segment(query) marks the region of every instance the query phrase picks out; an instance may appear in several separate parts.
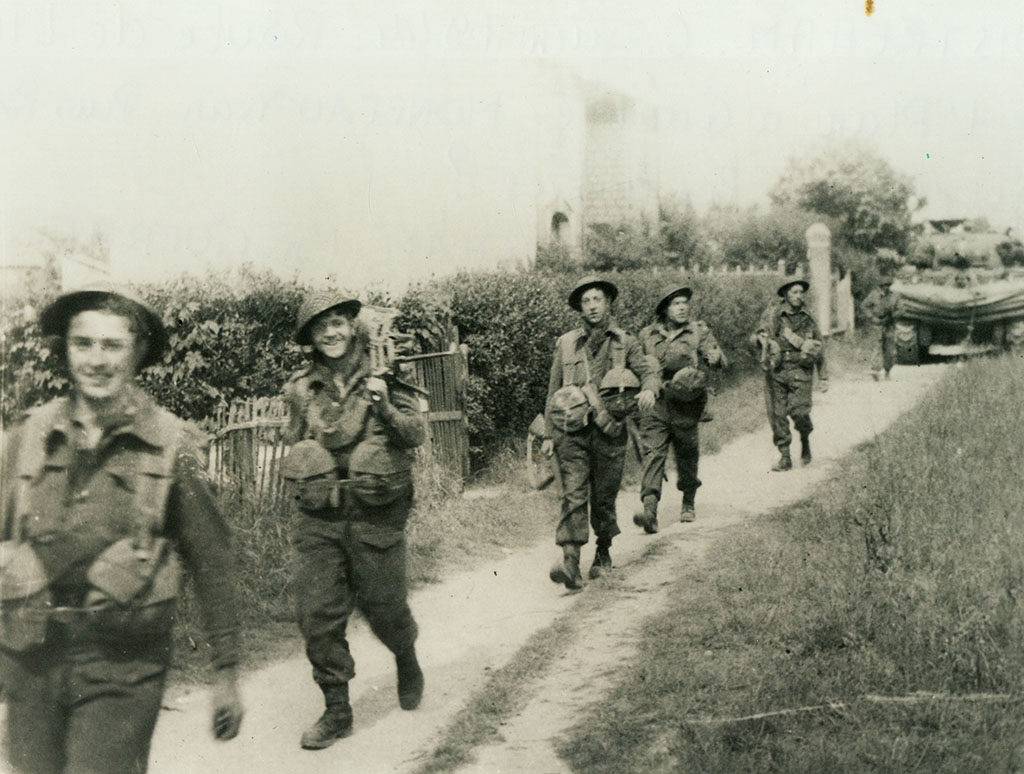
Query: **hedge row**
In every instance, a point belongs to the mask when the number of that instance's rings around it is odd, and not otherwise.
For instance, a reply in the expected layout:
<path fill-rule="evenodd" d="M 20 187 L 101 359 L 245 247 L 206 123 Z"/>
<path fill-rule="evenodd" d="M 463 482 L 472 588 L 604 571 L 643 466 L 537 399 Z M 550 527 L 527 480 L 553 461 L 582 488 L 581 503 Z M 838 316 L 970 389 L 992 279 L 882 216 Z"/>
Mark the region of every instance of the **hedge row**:
<path fill-rule="evenodd" d="M 528 272 L 476 272 L 462 274 L 413 287 L 397 300 L 378 295 L 368 301 L 395 304 L 402 312 L 399 327 L 416 334 L 422 350 L 429 350 L 453 323 L 470 349 L 470 380 L 466 396 L 472 444 L 478 455 L 509 436 L 521 434 L 543 403 L 555 337 L 579 323 L 565 299 L 577 276 Z M 199 421 L 212 415 L 219 404 L 239 398 L 277 394 L 288 375 L 303 361 L 300 349 L 290 342 L 292 325 L 306 285 L 280 279 L 271 273 L 245 269 L 239 272 L 182 277 L 170 283 L 138 287 L 139 292 L 160 311 L 170 332 L 170 348 L 163 362 L 145 371 L 143 382 L 161 403 L 182 416 Z M 1 410 L 6 422 L 26 407 L 67 389 L 67 380 L 58 365 L 53 343 L 42 338 L 31 314 L 15 305 L 4 308 Z M 743 344 L 778 281 L 775 276 L 748 274 L 703 274 L 693 278 L 695 312 L 712 327 L 731 360 L 740 370 L 754 365 Z M 612 275 L 621 292 L 614 312 L 620 325 L 634 332 L 650 321 L 661 287 L 683 279 L 679 272 L 628 271 Z"/>
<path fill-rule="evenodd" d="M 520 435 L 544 403 L 556 336 L 579 324 L 577 315 L 567 307 L 566 298 L 578 276 L 528 273 L 466 273 L 447 280 L 453 318 L 470 350 L 469 406 L 472 446 L 484 451 L 511 435 Z M 706 274 L 693 277 L 695 313 L 712 328 L 737 372 L 755 366 L 745 342 L 778 283 L 777 276 L 748 274 Z M 655 305 L 664 286 L 684 280 L 681 272 L 626 272 L 610 275 L 621 291 L 613 312 L 620 326 L 634 333 L 652 320 Z"/>

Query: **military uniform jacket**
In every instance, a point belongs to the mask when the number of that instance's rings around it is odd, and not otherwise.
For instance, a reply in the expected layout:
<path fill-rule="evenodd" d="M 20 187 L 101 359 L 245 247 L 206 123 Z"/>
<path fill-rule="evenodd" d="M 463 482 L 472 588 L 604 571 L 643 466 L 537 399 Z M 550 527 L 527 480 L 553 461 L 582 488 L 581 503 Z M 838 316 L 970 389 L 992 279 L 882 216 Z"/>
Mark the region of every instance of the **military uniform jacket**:
<path fill-rule="evenodd" d="M 26 492 L 28 512 L 20 527 L 22 538 L 31 542 L 45 569 L 56 604 L 80 606 L 89 588 L 85 573 L 98 555 L 113 542 L 137 534 L 139 518 L 134 489 L 138 476 L 154 475 L 154 454 L 174 441 L 179 443 L 163 518 L 163 535 L 172 539 L 192 576 L 203 610 L 216 666 L 238 663 L 238 610 L 229 533 L 194 445 L 181 433 L 174 439 L 166 437 L 163 428 L 185 424 L 160 421 L 166 412 L 137 388 L 127 397 L 118 414 L 107 419 L 97 448 L 81 448 L 82 426 L 75 416 L 72 399 L 60 398 L 38 409 L 54 416 L 44 434 L 45 456 L 42 467 Z M 14 536 L 16 478 L 23 426 L 16 426 L 5 441 L 2 466 L 2 539 Z"/>
<path fill-rule="evenodd" d="M 724 354 L 710 329 L 703 321 L 691 320 L 685 322 L 678 328 L 671 330 L 660 322 L 652 323 L 641 330 L 639 337 L 644 353 L 651 361 L 651 365 L 664 381 L 670 380 L 678 369 L 690 366 L 703 367 L 712 361 L 719 364 L 724 364 Z"/>
<path fill-rule="evenodd" d="M 580 386 L 586 385 L 589 374 L 589 382 L 598 387 L 607 372 L 613 368 L 613 340 L 621 345 L 625 354 L 625 367 L 634 373 L 641 382 L 641 389 L 657 392 L 660 386 L 659 376 L 646 357 L 638 341 L 619 327 L 611 323 L 606 332 L 606 337 L 594 355 L 587 351 L 588 333 L 581 327 L 564 334 L 556 343 L 550 373 L 547 400 L 563 386 L 564 365 L 561 342 L 568 337 L 576 356 L 575 362 L 568 364 L 571 383 Z"/>
<path fill-rule="evenodd" d="M 862 304 L 862 312 L 872 320 L 874 324 L 887 328 L 892 328 L 895 324 L 895 320 L 898 304 L 898 295 L 890 290 L 887 291 L 877 286 L 868 295 Z"/>
<path fill-rule="evenodd" d="M 404 451 L 410 469 L 413 461 L 413 449 L 423 443 L 426 437 L 426 422 L 420 410 L 419 398 L 415 390 L 396 379 L 388 379 L 389 397 L 376 412 L 365 389 L 365 383 L 370 374 L 368 358 L 363 360 L 347 379 L 340 378 L 323 364 L 314 363 L 294 374 L 285 386 L 284 396 L 289 409 L 289 423 L 284 435 L 287 444 L 308 439 L 316 440 L 335 455 L 342 473 L 346 473 L 349 456 L 356 445 L 369 436 L 376 436 L 384 440 L 393 450 Z"/>
<path fill-rule="evenodd" d="M 810 370 L 817 366 L 819 378 L 827 379 L 826 364 L 823 350 L 815 362 L 806 362 L 806 358 L 801 357 L 799 342 L 808 339 L 823 341 L 818 327 L 812 316 L 803 308 L 794 310 L 787 302 L 770 305 L 763 314 L 755 334 L 764 333 L 777 342 L 781 353 L 781 363 L 780 370 L 799 368 Z"/>

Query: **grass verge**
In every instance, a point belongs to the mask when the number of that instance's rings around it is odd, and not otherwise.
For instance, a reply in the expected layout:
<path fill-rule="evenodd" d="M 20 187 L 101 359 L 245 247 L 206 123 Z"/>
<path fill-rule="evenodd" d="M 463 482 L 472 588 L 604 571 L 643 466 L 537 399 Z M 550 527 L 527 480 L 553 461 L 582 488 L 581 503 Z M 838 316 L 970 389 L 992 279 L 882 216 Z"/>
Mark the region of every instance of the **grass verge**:
<path fill-rule="evenodd" d="M 645 626 L 639 658 L 610 696 L 595 707 L 561 740 L 559 751 L 575 770 L 594 772 L 655 771 L 1003 771 L 1024 731 L 1024 648 L 1024 520 L 1021 475 L 1024 404 L 1017 393 L 1024 380 L 1024 360 L 1002 359 L 974 362 L 956 372 L 890 430 L 850 455 L 842 475 L 812 497 L 715 542 L 707 566 L 716 568 L 712 577 L 696 568 L 680 578 L 673 608 Z M 740 720 L 756 713 L 811 706 L 816 710 Z M 911 696 L 908 702 L 873 702 L 866 695 Z"/>

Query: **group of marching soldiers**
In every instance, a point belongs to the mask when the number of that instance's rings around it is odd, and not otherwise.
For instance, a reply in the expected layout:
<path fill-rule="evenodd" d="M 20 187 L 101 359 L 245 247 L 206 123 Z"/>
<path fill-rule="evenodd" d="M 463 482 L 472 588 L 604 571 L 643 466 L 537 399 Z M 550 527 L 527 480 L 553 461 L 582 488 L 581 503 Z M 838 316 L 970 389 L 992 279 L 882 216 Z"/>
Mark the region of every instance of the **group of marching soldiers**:
<path fill-rule="evenodd" d="M 239 621 L 230 533 L 213 492 L 197 431 L 154 402 L 134 379 L 142 368 L 161 360 L 169 339 L 160 316 L 130 291 L 106 284 L 62 294 L 38 318 L 42 333 L 54 337 L 71 393 L 32 410 L 3 438 L 0 496 L 0 680 L 7 703 L 4 752 L 16 772 L 144 772 L 171 658 L 172 627 L 183 567 L 191 572 L 214 662 L 212 731 L 219 740 L 237 736 L 244 711 L 238 690 Z M 324 711 L 300 737 L 303 749 L 323 749 L 351 732 L 354 720 L 347 686 L 356 672 L 345 634 L 349 617 L 358 606 L 376 636 L 394 653 L 398 704 L 407 711 L 420 705 L 425 679 L 416 654 L 417 627 L 407 600 L 405 527 L 413 505 L 413 452 L 426 438 L 421 390 L 399 371 L 376 367 L 359 299 L 343 292 L 313 292 L 301 304 L 293 337 L 308 355 L 308 363 L 282 387 L 290 411 L 286 439 L 292 448 L 281 466 L 299 508 L 294 531 L 298 620 L 315 681 L 323 693 Z M 619 292 L 613 283 L 596 277 L 579 282 L 567 298 L 582 324 L 559 338 L 553 356 L 546 411 L 546 451 L 555 455 L 564 487 L 556 540 L 565 554 L 550 578 L 572 589 L 581 587 L 580 550 L 594 529 L 597 546 L 590 578 L 612 569 L 611 544 L 619 530 L 614 506 L 623 473 L 628 417 L 638 412 L 643 454 L 641 510 L 633 520 L 648 533 L 655 533 L 668 448 L 674 449 L 684 521 L 693 521 L 698 487 L 699 423 L 707 417 L 707 371 L 726 364 L 712 330 L 691 315 L 692 290 L 684 285 L 667 289 L 653 309 L 654 320 L 634 338 L 615 323 L 610 310 Z M 826 379 L 820 333 L 803 304 L 806 281 L 784 283 L 751 339 L 765 367 L 767 407 L 780 457 L 773 470 L 790 469 L 790 418 L 801 437 L 801 460 L 810 462 L 811 369 Z"/>
<path fill-rule="evenodd" d="M 587 276 L 568 295 L 568 305 L 580 315 L 581 325 L 558 338 L 553 355 L 546 406 L 543 452 L 554 457 L 562 484 L 561 516 L 555 536 L 564 556 L 550 571 L 550 579 L 571 589 L 582 588 L 581 547 L 589 541 L 588 517 L 596 539 L 596 550 L 588 575 L 594 580 L 612 568 L 611 544 L 620 531 L 616 516 L 616 500 L 622 479 L 631 418 L 636 417 L 639 428 L 641 460 L 640 509 L 632 520 L 648 534 L 658 532 L 658 509 L 669 449 L 674 453 L 678 488 L 682 493 L 681 522 L 694 522 L 696 494 L 701 482 L 698 476 L 700 422 L 708 420 L 708 370 L 726 367 L 726 359 L 711 329 L 691 313 L 692 289 L 684 284 L 666 288 L 653 308 L 653 320 L 635 337 L 616 325 L 611 312 L 619 290 L 610 280 Z M 800 459 L 804 465 L 811 463 L 811 389 L 815 369 L 821 390 L 828 387 L 821 333 L 805 306 L 806 280 L 794 279 L 781 285 L 750 338 L 764 370 L 766 408 L 779 458 L 770 470 L 778 472 L 792 469 L 790 421 L 800 435 Z"/>

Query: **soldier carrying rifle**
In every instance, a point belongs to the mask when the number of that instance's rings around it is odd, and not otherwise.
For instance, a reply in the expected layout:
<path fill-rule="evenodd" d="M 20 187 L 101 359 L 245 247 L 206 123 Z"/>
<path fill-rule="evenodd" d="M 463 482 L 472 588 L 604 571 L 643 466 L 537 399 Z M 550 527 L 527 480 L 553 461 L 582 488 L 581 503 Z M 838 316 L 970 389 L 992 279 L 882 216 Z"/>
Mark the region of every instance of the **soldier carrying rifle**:
<path fill-rule="evenodd" d="M 323 714 L 301 737 L 302 748 L 318 750 L 351 733 L 353 718 L 347 685 L 356 671 L 346 638 L 347 622 L 357 604 L 378 638 L 393 652 L 396 661 L 398 699 L 403 710 L 414 710 L 421 701 L 425 681 L 415 651 L 417 628 L 407 601 L 405 528 L 413 503 L 412 467 L 416 448 L 425 441 L 426 423 L 420 411 L 417 389 L 383 368 L 379 338 L 372 340 L 366 323 L 358 317 L 362 304 L 354 295 L 338 292 L 313 292 L 301 303 L 294 340 L 309 349 L 310 364 L 291 377 L 284 389 L 291 416 L 285 439 L 295 444 L 282 466 L 282 475 L 291 481 L 300 510 L 294 536 L 297 554 L 296 589 L 299 627 L 306 641 L 306 651 L 326 704 Z"/>

